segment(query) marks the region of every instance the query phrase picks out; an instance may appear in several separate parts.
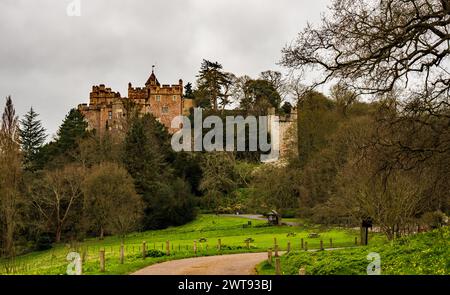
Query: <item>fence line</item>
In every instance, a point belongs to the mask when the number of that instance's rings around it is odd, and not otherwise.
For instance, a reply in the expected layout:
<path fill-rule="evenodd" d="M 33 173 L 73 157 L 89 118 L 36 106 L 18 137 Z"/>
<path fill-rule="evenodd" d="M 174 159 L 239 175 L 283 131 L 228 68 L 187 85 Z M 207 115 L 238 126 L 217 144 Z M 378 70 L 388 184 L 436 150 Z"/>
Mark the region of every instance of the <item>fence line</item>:
<path fill-rule="evenodd" d="M 9 260 L 0 260 L 0 274 L 36 274 L 41 272 L 50 273 L 65 272 L 66 268 L 69 263 L 66 256 L 69 252 L 78 252 L 82 258 L 83 265 L 89 264 L 91 270 L 93 265 L 99 272 L 108 271 L 108 262 L 113 261 L 127 264 L 125 263 L 141 258 L 156 258 L 164 256 L 169 256 L 190 257 L 200 255 L 208 255 L 232 253 L 252 252 L 270 250 L 270 262 L 272 263 L 272 248 L 266 248 L 267 241 L 261 243 L 248 239 L 241 242 L 231 242 L 227 244 L 227 239 L 221 238 L 215 243 L 197 240 L 192 243 L 185 240 L 173 243 L 169 241 L 161 243 L 161 248 L 157 247 L 157 242 L 150 243 L 144 242 L 140 244 L 136 243 L 123 244 L 123 259 L 122 254 L 121 245 L 83 245 L 78 244 L 65 247 L 66 251 L 53 248 L 51 253 L 45 261 L 32 261 L 31 257 L 19 258 L 13 258 Z M 334 241 L 331 237 L 326 247 L 323 239 L 311 238 L 299 238 L 291 237 L 285 241 L 281 241 L 280 236 L 273 238 L 274 246 L 274 256 L 278 258 L 278 252 L 290 252 L 302 250 L 307 251 L 313 249 L 325 250 L 327 247 L 332 248 L 350 246 L 358 244 L 358 238 L 354 237 L 354 243 L 352 240 L 346 241 Z M 153 243 L 153 247 L 149 246 Z"/>

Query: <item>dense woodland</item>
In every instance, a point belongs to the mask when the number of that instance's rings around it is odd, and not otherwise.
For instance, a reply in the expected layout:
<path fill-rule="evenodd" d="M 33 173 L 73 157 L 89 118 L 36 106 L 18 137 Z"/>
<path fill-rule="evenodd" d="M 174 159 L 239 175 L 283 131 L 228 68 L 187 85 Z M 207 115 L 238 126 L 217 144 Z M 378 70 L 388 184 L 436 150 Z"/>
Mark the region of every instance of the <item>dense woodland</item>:
<path fill-rule="evenodd" d="M 87 130 L 83 115 L 75 109 L 70 110 L 54 138 L 50 141 L 33 107 L 21 120 L 16 116 L 12 99 L 8 96 L 3 113 L 0 137 L 0 227 L 2 256 L 14 256 L 27 251 L 45 249 L 56 243 L 114 234 L 123 237 L 132 232 L 183 224 L 194 219 L 198 212 L 231 213 L 240 212 L 263 213 L 275 209 L 287 217 L 301 217 L 315 223 L 354 226 L 369 218 L 390 239 L 425 229 L 443 226 L 450 208 L 450 107 L 449 100 L 450 80 L 448 72 L 450 9 L 447 1 L 417 1 L 382 0 L 371 6 L 362 1 L 335 0 L 319 27 L 309 26 L 301 32 L 295 42 L 283 49 L 281 64 L 291 71 L 288 76 L 274 71 L 262 72 L 259 77 L 237 76 L 224 70 L 220 63 L 203 60 L 195 84 L 187 83 L 184 95 L 210 114 L 224 116 L 228 114 L 263 115 L 272 107 L 278 114 L 289 116 L 294 109 L 297 113 L 297 126 L 290 131 L 291 148 L 286 158 L 276 164 L 260 164 L 255 152 L 174 153 L 170 146 L 170 134 L 152 115 L 138 116 L 131 103 L 121 135 Z M 321 73 L 319 80 L 306 86 L 303 74 L 313 70 Z M 331 88 L 327 95 L 315 90 L 320 84 Z"/>

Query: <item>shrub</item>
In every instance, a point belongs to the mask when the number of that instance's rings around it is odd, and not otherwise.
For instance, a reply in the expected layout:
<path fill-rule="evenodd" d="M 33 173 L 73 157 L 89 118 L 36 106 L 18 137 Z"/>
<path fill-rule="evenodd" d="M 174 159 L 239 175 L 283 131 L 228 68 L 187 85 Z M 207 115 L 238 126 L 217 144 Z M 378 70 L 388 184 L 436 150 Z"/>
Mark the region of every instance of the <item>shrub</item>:
<path fill-rule="evenodd" d="M 435 229 L 440 227 L 444 225 L 446 217 L 445 214 L 440 211 L 437 211 L 433 212 L 427 212 L 423 214 L 420 220 L 420 223 L 425 226 L 426 226 L 431 229 Z"/>
<path fill-rule="evenodd" d="M 244 241 L 245 243 L 249 242 L 247 243 L 253 243 L 255 240 L 252 238 L 250 237 L 245 240 Z"/>
<path fill-rule="evenodd" d="M 148 251 L 147 249 L 146 257 L 151 257 L 153 258 L 166 256 L 166 253 L 163 252 L 159 250 L 153 249 L 149 249 Z"/>
<path fill-rule="evenodd" d="M 35 247 L 36 251 L 44 251 L 52 248 L 52 239 L 50 235 L 48 234 L 41 234 L 37 240 L 36 245 Z"/>
<path fill-rule="evenodd" d="M 295 218 L 297 214 L 296 213 L 296 209 L 284 209 L 282 212 L 282 218 Z"/>

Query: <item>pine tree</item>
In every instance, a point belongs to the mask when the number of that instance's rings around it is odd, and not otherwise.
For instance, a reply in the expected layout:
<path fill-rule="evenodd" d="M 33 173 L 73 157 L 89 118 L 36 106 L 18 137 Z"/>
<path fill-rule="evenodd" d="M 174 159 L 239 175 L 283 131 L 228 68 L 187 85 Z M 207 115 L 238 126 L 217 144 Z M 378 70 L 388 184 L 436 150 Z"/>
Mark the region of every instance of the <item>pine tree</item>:
<path fill-rule="evenodd" d="M 159 214 L 164 210 L 155 210 L 153 205 L 163 203 L 159 200 L 165 195 L 161 190 L 164 185 L 165 179 L 169 178 L 167 167 L 161 148 L 161 143 L 158 139 L 152 117 L 147 115 L 142 118 L 135 119 L 125 138 L 124 149 L 124 164 L 130 174 L 135 179 L 136 190 L 143 198 L 145 205 L 144 228 L 149 229 L 153 227 L 161 227 L 164 222 L 160 220 Z"/>
<path fill-rule="evenodd" d="M 192 83 L 189 82 L 185 85 L 184 90 L 185 90 L 184 94 L 184 98 L 192 99 L 194 98 L 194 94 L 193 90 Z"/>
<path fill-rule="evenodd" d="M 11 96 L 7 96 L 9 97 L 6 97 L 6 102 L 4 110 L 2 117 L 2 124 L 1 129 L 5 136 L 6 136 L 14 141 L 16 140 L 17 136 L 17 123 L 18 119 L 16 115 Z"/>
<path fill-rule="evenodd" d="M 87 130 L 88 125 L 84 118 L 84 116 L 78 109 L 71 109 L 70 111 L 57 131 L 57 138 L 43 146 L 36 155 L 35 160 L 35 169 L 42 169 L 46 167 L 59 167 L 74 161 L 77 156 L 80 139 L 85 138 L 89 133 Z"/>
<path fill-rule="evenodd" d="M 83 114 L 79 110 L 75 109 L 71 109 L 69 113 L 64 120 L 57 133 L 58 139 L 55 141 L 61 154 L 76 148 L 78 144 L 77 143 L 79 139 L 84 137 L 88 134 L 86 130 L 88 126 Z"/>
<path fill-rule="evenodd" d="M 217 62 L 212 62 L 207 60 L 203 60 L 199 73 L 197 76 L 198 93 L 205 95 L 207 99 L 209 99 L 212 109 L 216 111 L 218 108 L 218 101 L 223 98 L 222 88 L 225 84 L 230 83 L 229 79 L 225 73 L 223 72 L 223 68 L 221 64 Z"/>
<path fill-rule="evenodd" d="M 20 119 L 20 128 L 19 132 L 21 145 L 24 156 L 25 166 L 28 167 L 33 161 L 35 156 L 44 143 L 47 136 L 40 120 L 37 119 L 39 115 L 35 112 L 32 106 L 21 121 Z"/>
<path fill-rule="evenodd" d="M 141 195 L 145 204 L 143 223 L 143 229 L 150 229 L 163 228 L 171 225 L 175 225 L 192 220 L 195 212 L 189 187 L 183 180 L 177 178 L 171 165 L 169 139 L 167 131 L 153 116 L 148 114 L 140 118 L 135 119 L 125 138 L 123 160 L 125 167 L 134 179 L 137 193 Z"/>

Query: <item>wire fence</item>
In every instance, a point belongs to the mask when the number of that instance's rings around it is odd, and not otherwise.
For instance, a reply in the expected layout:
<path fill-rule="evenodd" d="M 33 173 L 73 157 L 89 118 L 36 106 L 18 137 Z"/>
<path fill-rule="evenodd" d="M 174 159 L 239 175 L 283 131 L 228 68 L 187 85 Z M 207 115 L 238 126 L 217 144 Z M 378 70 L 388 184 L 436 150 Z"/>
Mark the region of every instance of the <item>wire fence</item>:
<path fill-rule="evenodd" d="M 152 259 L 167 260 L 199 256 L 239 253 L 263 252 L 269 249 L 284 252 L 316 250 L 323 250 L 333 248 L 344 248 L 358 245 L 358 237 L 335 241 L 331 238 L 300 238 L 292 237 L 287 240 L 274 237 L 273 239 L 257 242 L 252 237 L 238 243 L 234 240 L 220 239 L 201 239 L 193 241 L 158 242 L 126 243 L 122 245 L 95 245 L 83 244 L 67 245 L 63 248 L 48 250 L 42 257 L 24 256 L 8 259 L 3 259 L 0 263 L 0 275 L 30 274 L 66 274 L 67 269 L 71 262 L 67 255 L 73 252 L 78 254 L 83 266 L 83 270 L 94 273 L 101 272 L 111 264 L 125 264 L 134 262 L 138 260 Z"/>

